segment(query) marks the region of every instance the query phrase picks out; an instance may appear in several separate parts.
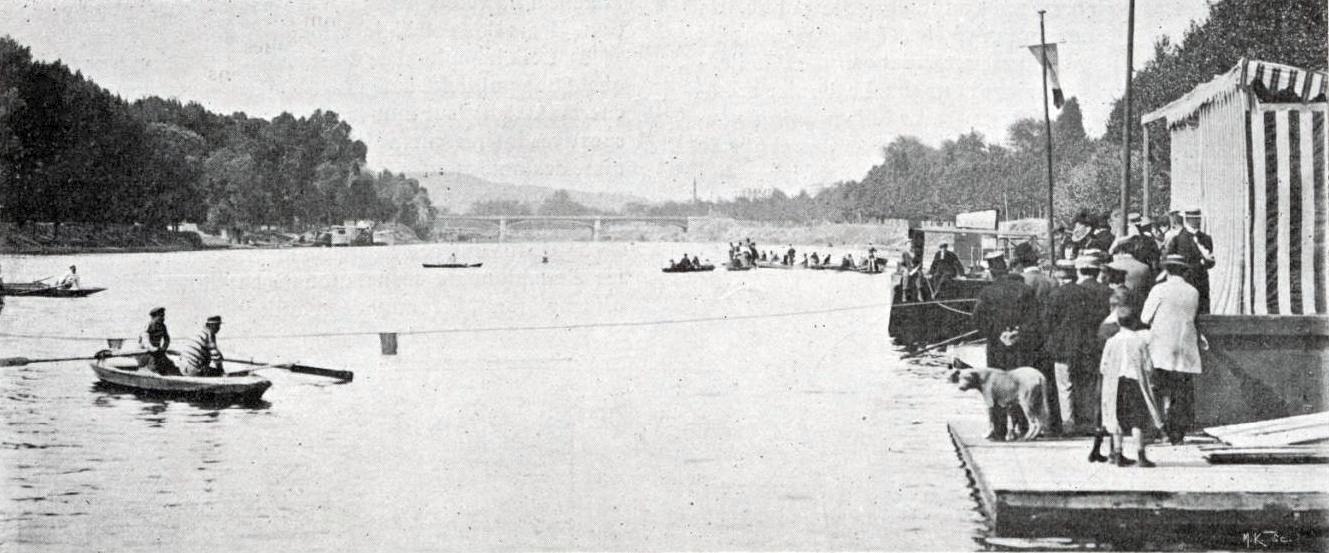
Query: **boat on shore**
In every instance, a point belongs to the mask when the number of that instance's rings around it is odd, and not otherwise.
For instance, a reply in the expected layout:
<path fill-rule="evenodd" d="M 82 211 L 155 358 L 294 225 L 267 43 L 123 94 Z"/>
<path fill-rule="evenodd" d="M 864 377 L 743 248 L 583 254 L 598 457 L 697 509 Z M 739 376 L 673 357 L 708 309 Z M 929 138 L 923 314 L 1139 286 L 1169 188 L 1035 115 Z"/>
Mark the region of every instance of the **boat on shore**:
<path fill-rule="evenodd" d="M 715 270 L 715 266 L 711 264 L 705 264 L 698 266 L 676 267 L 670 267 L 662 268 L 662 272 L 667 273 L 707 272 Z"/>
<path fill-rule="evenodd" d="M 106 290 L 98 287 L 73 289 L 47 285 L 39 282 L 28 282 L 26 283 L 6 283 L 0 291 L 5 296 L 18 296 L 64 298 L 76 298 L 85 297 Z"/>
<path fill-rule="evenodd" d="M 146 369 L 137 357 L 100 358 L 89 363 L 100 382 L 116 387 L 127 389 L 137 393 L 186 399 L 222 402 L 256 402 L 271 385 L 271 381 L 261 376 L 252 374 L 214 377 L 164 376 Z"/>
<path fill-rule="evenodd" d="M 453 263 L 435 263 L 433 264 L 427 263 L 421 264 L 425 268 L 477 268 L 482 267 L 483 263 Z"/>

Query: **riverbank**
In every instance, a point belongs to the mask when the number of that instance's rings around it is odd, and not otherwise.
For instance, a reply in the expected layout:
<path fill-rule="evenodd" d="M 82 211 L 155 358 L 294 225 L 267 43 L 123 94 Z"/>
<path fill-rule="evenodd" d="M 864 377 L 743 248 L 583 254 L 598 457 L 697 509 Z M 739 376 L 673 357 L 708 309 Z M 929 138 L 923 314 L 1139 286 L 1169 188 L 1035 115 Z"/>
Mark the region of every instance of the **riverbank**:
<path fill-rule="evenodd" d="M 62 223 L 58 229 L 52 223 L 30 223 L 23 225 L 0 223 L 0 254 L 17 255 L 54 255 L 128 253 L 153 253 L 221 249 L 274 249 L 307 246 L 317 237 L 317 233 L 298 234 L 269 231 L 247 234 L 242 243 L 233 241 L 224 236 L 215 236 L 193 231 L 170 231 L 131 225 L 110 225 L 83 223 Z M 383 224 L 379 230 L 391 230 L 391 244 L 413 244 L 422 242 L 410 228 L 397 224 Z"/>
<path fill-rule="evenodd" d="M 50 223 L 35 223 L 19 224 L 5 223 L 0 226 L 0 253 L 18 255 L 54 255 L 92 253 L 126 253 L 183 251 L 205 249 L 209 247 L 197 233 L 154 229 L 136 225 L 108 225 L 84 223 L 66 223 L 57 225 Z"/>

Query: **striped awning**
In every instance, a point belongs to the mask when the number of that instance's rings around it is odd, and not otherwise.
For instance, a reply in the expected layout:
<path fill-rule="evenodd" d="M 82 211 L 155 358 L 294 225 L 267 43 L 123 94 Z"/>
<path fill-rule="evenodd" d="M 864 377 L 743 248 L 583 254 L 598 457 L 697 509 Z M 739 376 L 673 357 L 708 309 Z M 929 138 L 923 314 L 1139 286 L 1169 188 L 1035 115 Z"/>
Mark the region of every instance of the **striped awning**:
<path fill-rule="evenodd" d="M 1182 97 L 1160 108 L 1142 116 L 1142 124 L 1147 124 L 1163 118 L 1171 125 L 1193 123 L 1195 117 L 1201 109 L 1214 102 L 1223 100 L 1235 94 L 1249 92 L 1259 101 L 1268 103 L 1323 102 L 1329 94 L 1329 75 L 1321 71 L 1314 71 L 1274 62 L 1243 59 L 1230 70 L 1197 87 Z"/>

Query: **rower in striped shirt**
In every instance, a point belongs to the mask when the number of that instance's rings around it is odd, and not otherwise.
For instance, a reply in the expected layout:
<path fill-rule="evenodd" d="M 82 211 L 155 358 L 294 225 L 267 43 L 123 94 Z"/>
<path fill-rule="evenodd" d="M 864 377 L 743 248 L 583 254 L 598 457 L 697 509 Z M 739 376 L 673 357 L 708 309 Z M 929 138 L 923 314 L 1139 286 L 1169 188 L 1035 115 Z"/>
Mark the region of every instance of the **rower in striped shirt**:
<path fill-rule="evenodd" d="M 216 338 L 221 326 L 221 316 L 212 316 L 207 319 L 204 329 L 197 335 L 186 341 L 184 345 L 180 350 L 180 358 L 178 364 L 181 373 L 187 376 L 224 376 L 223 356 L 219 350 Z"/>

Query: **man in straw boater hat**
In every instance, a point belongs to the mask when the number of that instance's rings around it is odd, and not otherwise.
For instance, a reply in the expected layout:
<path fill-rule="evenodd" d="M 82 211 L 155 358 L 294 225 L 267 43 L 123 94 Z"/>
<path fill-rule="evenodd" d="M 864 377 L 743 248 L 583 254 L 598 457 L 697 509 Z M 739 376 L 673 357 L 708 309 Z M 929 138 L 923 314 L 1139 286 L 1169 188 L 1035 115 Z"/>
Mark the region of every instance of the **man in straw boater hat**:
<path fill-rule="evenodd" d="M 1042 343 L 1038 313 L 1038 304 L 1034 289 L 1027 285 L 1019 274 L 1009 274 L 1004 260 L 997 251 L 996 256 L 984 257 L 994 281 L 980 291 L 972 316 L 975 328 L 986 341 L 986 363 L 988 368 L 1006 370 L 1034 366 Z M 995 417 L 992 432 L 988 437 L 995 440 L 1003 440 L 1007 433 L 1005 417 Z"/>
<path fill-rule="evenodd" d="M 1180 444 L 1194 417 L 1195 376 L 1202 372 L 1200 352 L 1204 339 L 1199 333 L 1194 322 L 1199 312 L 1200 294 L 1184 277 L 1191 266 L 1183 255 L 1171 254 L 1164 257 L 1165 280 L 1153 287 L 1144 303 L 1140 319 L 1151 327 L 1150 352 L 1154 367 L 1158 369 L 1157 384 L 1165 418 L 1164 430 L 1172 444 Z"/>
<path fill-rule="evenodd" d="M 222 320 L 220 316 L 212 316 L 207 319 L 203 330 L 185 343 L 181 350 L 179 368 L 181 373 L 187 376 L 224 376 L 223 357 L 218 347 L 216 336 L 220 329 Z"/>
<path fill-rule="evenodd" d="M 1099 327 L 1109 312 L 1110 289 L 1098 282 L 1100 260 L 1094 255 L 1084 255 L 1072 262 L 1062 261 L 1057 264 L 1064 281 L 1050 294 L 1043 318 L 1048 334 L 1045 350 L 1052 359 L 1063 433 L 1070 434 L 1088 432 L 1096 428 L 1098 393 L 1096 386 L 1101 345 L 1097 335 Z M 1068 282 L 1068 273 L 1074 275 L 1076 282 Z"/>
<path fill-rule="evenodd" d="M 1197 207 L 1182 211 L 1182 225 L 1172 240 L 1167 245 L 1163 253 L 1167 255 L 1182 255 L 1188 268 L 1184 278 L 1199 292 L 1199 314 L 1209 314 L 1209 285 L 1208 270 L 1215 265 L 1212 239 L 1199 229 L 1202 221 L 1201 212 Z"/>

